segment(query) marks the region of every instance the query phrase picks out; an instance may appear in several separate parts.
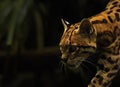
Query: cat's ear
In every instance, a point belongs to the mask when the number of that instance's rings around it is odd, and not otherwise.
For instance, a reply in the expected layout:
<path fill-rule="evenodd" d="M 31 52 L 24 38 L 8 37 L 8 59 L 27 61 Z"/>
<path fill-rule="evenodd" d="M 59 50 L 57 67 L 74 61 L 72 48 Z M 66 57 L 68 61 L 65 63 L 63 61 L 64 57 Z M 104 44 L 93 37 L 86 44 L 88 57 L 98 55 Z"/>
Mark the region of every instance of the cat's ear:
<path fill-rule="evenodd" d="M 87 34 L 92 34 L 94 31 L 93 27 L 90 21 L 88 21 L 90 20 L 86 18 L 82 20 L 79 28 L 80 29 L 80 33 Z"/>
<path fill-rule="evenodd" d="M 70 23 L 68 21 L 61 19 L 64 29 L 65 30 L 67 30 L 70 25 Z"/>

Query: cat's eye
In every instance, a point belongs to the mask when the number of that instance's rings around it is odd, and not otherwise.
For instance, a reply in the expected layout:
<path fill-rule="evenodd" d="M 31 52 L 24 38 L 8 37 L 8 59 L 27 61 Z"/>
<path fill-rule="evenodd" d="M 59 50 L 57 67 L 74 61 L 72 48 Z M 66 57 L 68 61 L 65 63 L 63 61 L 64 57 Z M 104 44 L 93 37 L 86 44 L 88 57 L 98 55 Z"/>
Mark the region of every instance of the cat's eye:
<path fill-rule="evenodd" d="M 77 47 L 75 46 L 70 46 L 69 49 L 70 54 L 71 53 L 76 51 L 77 49 Z"/>

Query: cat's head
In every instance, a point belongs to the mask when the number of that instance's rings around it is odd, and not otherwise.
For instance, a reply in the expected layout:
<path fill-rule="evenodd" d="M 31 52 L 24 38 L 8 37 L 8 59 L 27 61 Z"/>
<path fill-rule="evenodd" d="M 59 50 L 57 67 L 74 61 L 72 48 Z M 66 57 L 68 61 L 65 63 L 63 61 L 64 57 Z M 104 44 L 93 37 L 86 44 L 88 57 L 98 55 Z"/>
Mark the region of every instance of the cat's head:
<path fill-rule="evenodd" d="M 87 58 L 94 54 L 96 51 L 96 40 L 97 34 L 96 36 L 96 31 L 89 20 L 90 19 L 84 19 L 80 22 L 79 23 L 71 24 L 68 22 L 62 19 L 62 22 L 64 27 L 64 31 L 59 44 L 60 45 L 60 49 L 62 54 L 61 58 L 64 62 L 66 64 L 71 68 L 78 68 L 82 62 L 83 61 Z"/>

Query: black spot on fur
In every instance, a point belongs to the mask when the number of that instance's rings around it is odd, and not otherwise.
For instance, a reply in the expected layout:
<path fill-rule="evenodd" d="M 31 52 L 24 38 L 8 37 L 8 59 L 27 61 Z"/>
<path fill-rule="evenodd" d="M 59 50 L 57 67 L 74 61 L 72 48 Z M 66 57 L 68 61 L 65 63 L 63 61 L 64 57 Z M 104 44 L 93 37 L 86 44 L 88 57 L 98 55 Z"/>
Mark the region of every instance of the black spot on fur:
<path fill-rule="evenodd" d="M 114 2 L 113 1 L 112 5 L 117 5 L 118 1 Z"/>
<path fill-rule="evenodd" d="M 111 70 L 108 68 L 104 68 L 104 70 L 105 72 L 109 72 Z"/>
<path fill-rule="evenodd" d="M 102 23 L 107 23 L 107 21 L 108 20 L 104 19 L 103 18 Z"/>
<path fill-rule="evenodd" d="M 110 9 L 114 9 L 113 8 L 117 7 L 117 5 L 113 5 Z"/>
<path fill-rule="evenodd" d="M 100 85 L 101 85 L 103 81 L 103 77 L 101 75 L 99 79 L 100 80 L 98 80 Z"/>
<path fill-rule="evenodd" d="M 92 21 L 92 25 L 93 24 L 105 23 L 105 24 L 108 23 L 106 19 L 102 19 L 104 20 L 98 20 Z"/>
<path fill-rule="evenodd" d="M 118 26 L 115 26 L 114 29 L 114 34 L 116 37 L 115 38 L 118 36 L 120 36 L 120 30 Z"/>
<path fill-rule="evenodd" d="M 109 14 L 113 12 L 111 9 L 109 12 L 106 13 Z"/>
<path fill-rule="evenodd" d="M 120 12 L 120 9 L 115 10 L 118 12 Z"/>
<path fill-rule="evenodd" d="M 96 80 L 93 80 L 93 83 L 96 83 Z"/>
<path fill-rule="evenodd" d="M 120 17 L 118 13 L 115 13 L 116 20 L 119 21 L 120 21 Z"/>
<path fill-rule="evenodd" d="M 96 78 L 100 78 L 100 75 L 96 75 Z"/>
<path fill-rule="evenodd" d="M 111 64 L 114 64 L 115 63 L 111 58 L 110 56 L 108 59 L 107 57 L 107 61 Z"/>
<path fill-rule="evenodd" d="M 118 30 L 118 26 L 115 26 L 114 29 L 115 32 L 117 28 Z"/>
<path fill-rule="evenodd" d="M 102 84 L 103 78 L 102 76 L 98 75 L 96 75 L 97 80 L 98 78 L 98 83 L 101 84 Z"/>
<path fill-rule="evenodd" d="M 113 23 L 113 21 L 111 17 L 109 15 L 108 18 L 111 23 Z"/>
<path fill-rule="evenodd" d="M 119 69 L 119 65 L 116 65 L 111 69 L 115 70 Z"/>
<path fill-rule="evenodd" d="M 107 77 L 109 77 L 109 78 L 116 75 L 115 71 L 114 73 L 108 73 Z"/>

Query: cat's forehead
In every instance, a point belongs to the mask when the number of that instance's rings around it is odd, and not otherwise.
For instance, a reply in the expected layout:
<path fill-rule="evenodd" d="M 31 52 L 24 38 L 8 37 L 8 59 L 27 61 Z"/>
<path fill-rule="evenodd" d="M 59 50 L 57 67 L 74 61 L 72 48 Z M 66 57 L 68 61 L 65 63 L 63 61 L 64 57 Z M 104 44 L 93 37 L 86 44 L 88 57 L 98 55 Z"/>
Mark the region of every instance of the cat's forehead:
<path fill-rule="evenodd" d="M 77 45 L 77 44 L 79 40 L 77 39 L 81 37 L 80 36 L 78 32 L 79 24 L 74 24 L 70 26 L 70 28 L 63 33 L 60 43 L 60 45 L 68 45 L 72 44 L 73 45 Z M 71 39 L 74 37 L 75 37 L 75 39 Z M 72 43 L 70 42 L 74 42 L 74 44 Z"/>
<path fill-rule="evenodd" d="M 71 34 L 73 35 L 77 33 L 77 31 L 81 28 L 79 27 L 80 25 L 80 21 L 79 23 L 75 23 L 70 25 L 67 30 L 64 30 L 64 34 L 63 32 L 64 36 L 68 36 L 66 37 L 70 38 L 68 37 L 70 33 Z"/>
<path fill-rule="evenodd" d="M 80 22 L 72 24 L 71 24 L 70 28 L 75 28 L 80 26 Z"/>

